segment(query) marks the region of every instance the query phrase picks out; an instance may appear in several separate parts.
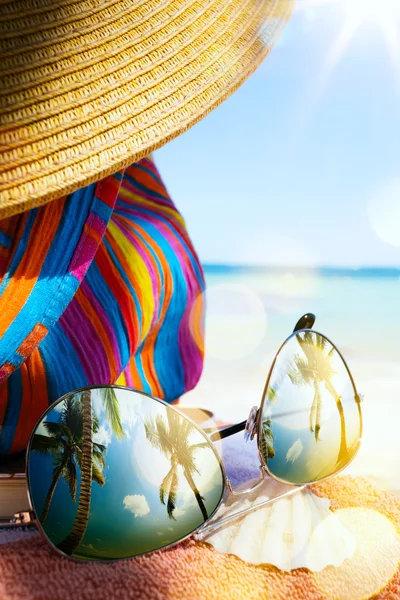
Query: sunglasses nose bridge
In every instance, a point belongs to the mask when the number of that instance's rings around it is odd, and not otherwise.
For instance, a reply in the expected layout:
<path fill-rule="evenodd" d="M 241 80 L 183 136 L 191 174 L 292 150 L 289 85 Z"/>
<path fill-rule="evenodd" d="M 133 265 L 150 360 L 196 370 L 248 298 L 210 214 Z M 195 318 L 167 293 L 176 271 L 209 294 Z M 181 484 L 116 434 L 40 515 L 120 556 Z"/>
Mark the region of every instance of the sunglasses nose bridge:
<path fill-rule="evenodd" d="M 261 478 L 248 488 L 234 488 L 230 480 L 227 478 L 227 486 L 230 493 L 236 496 L 244 495 L 249 493 L 253 491 L 262 485 L 265 479 L 266 472 L 264 466 L 260 465 L 259 467 L 261 476 Z"/>
<path fill-rule="evenodd" d="M 245 441 L 252 440 L 256 434 L 257 424 L 258 406 L 253 406 L 250 411 L 245 427 L 244 436 Z"/>

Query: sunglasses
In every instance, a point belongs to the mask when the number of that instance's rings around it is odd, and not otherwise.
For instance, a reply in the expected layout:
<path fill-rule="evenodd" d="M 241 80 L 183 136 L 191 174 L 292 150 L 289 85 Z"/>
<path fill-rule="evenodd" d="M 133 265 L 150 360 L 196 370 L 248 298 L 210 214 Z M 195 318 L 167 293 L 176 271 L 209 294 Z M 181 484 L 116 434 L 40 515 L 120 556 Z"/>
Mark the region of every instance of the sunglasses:
<path fill-rule="evenodd" d="M 201 537 L 217 527 L 258 508 L 336 474 L 348 465 L 359 449 L 362 433 L 361 399 L 344 358 L 328 338 L 312 329 L 316 316 L 307 313 L 298 321 L 293 332 L 278 350 L 269 372 L 259 408 L 253 407 L 246 421 L 220 429 L 203 429 L 176 408 L 145 393 L 114 385 L 103 385 L 88 387 L 66 394 L 49 407 L 34 427 L 27 450 L 26 473 L 31 511 L 17 514 L 12 523 L 3 526 L 25 526 L 35 524 L 50 545 L 61 554 L 81 560 L 108 561 L 134 557 L 172 546 L 193 534 Z M 243 430 L 246 440 L 257 438 L 261 478 L 248 489 L 235 489 L 227 477 L 225 469 L 214 443 Z M 242 495 L 254 490 L 263 483 L 267 475 L 292 487 L 284 494 L 264 501 L 219 520 L 217 509 L 230 494 Z"/>

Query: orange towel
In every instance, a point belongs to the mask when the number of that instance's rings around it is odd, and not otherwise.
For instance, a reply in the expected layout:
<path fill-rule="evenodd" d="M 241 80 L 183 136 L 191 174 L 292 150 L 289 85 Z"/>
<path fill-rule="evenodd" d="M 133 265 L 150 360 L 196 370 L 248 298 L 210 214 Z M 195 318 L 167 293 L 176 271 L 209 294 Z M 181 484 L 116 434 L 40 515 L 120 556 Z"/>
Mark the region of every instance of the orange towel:
<path fill-rule="evenodd" d="M 0 533 L 0 600 L 124 600 L 129 599 L 162 600 L 322 600 L 342 598 L 349 600 L 358 600 L 368 597 L 378 600 L 400 600 L 400 569 L 393 565 L 393 557 L 388 557 L 376 546 L 382 564 L 375 570 L 363 571 L 363 564 L 353 564 L 354 578 L 343 577 L 343 568 L 328 567 L 320 573 L 311 573 L 303 568 L 287 573 L 270 566 L 256 566 L 246 563 L 234 556 L 221 555 L 207 545 L 188 540 L 170 549 L 146 557 L 106 564 L 73 562 L 54 553 L 37 532 L 6 530 Z M 335 478 L 312 487 L 314 492 L 330 498 L 335 510 L 353 507 L 364 512 L 366 520 L 371 515 L 385 515 L 390 521 L 389 527 L 400 528 L 400 498 L 380 490 L 363 479 L 346 476 Z M 374 590 L 374 594 L 360 595 L 363 590 Z M 383 573 L 388 562 L 392 563 L 388 573 Z M 375 542 L 370 540 L 370 550 Z M 379 534 L 375 540 L 379 544 Z"/>

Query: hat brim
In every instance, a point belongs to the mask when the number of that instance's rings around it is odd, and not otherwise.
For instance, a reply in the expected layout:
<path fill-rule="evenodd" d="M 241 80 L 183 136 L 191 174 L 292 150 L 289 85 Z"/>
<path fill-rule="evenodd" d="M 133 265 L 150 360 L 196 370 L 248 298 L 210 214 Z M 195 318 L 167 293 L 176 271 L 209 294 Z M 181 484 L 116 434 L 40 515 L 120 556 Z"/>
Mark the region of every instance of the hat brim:
<path fill-rule="evenodd" d="M 23 20 L 17 12 L 3 29 L 0 86 L 0 116 L 2 127 L 0 151 L 0 218 L 44 204 L 113 173 L 140 159 L 189 128 L 235 91 L 256 68 L 267 54 L 290 15 L 294 0 L 212 0 L 197 2 L 193 0 L 149 0 L 133 4 L 127 0 L 91 1 L 69 4 L 44 0 L 40 9 L 37 0 L 23 0 L 15 5 L 32 5 Z M 0 23 L 6 18 L 0 14 Z"/>

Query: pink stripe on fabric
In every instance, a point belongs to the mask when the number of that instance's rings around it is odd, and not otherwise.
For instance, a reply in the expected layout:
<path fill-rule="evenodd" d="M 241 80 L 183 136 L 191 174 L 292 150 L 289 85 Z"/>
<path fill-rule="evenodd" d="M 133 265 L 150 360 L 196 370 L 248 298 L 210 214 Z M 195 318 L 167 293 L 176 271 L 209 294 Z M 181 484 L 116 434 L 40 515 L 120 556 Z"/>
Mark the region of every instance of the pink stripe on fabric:
<path fill-rule="evenodd" d="M 128 365 L 126 366 L 129 368 L 125 368 L 124 373 L 125 378 L 127 387 L 134 388 L 133 378 L 132 377 L 131 372 Z M 133 358 L 130 360 L 134 360 Z"/>
<path fill-rule="evenodd" d="M 185 389 L 192 389 L 196 384 L 200 376 L 203 369 L 203 352 L 199 347 L 193 334 L 190 328 L 190 318 L 193 305 L 202 290 L 198 287 L 194 291 L 191 284 L 191 278 L 186 269 L 182 269 L 184 275 L 187 283 L 187 307 L 183 316 L 179 327 L 178 338 L 179 348 L 181 360 L 184 368 L 184 381 Z"/>
<path fill-rule="evenodd" d="M 95 311 L 99 317 L 110 341 L 118 370 L 118 376 L 121 372 L 123 367 L 121 361 L 120 352 L 115 332 L 110 322 L 109 317 L 96 297 L 86 280 L 84 280 L 81 285 L 81 289 L 84 294 L 91 304 Z"/>
<path fill-rule="evenodd" d="M 82 281 L 91 263 L 94 254 L 98 246 L 99 242 L 90 235 L 87 235 L 86 228 L 82 235 L 81 240 L 85 238 L 85 242 L 83 248 L 81 242 L 78 245 L 71 262 L 72 267 L 69 271 L 80 282 Z M 98 234 L 100 241 L 108 225 L 97 215 L 92 212 L 87 222 L 87 226 Z"/>
<path fill-rule="evenodd" d="M 110 383 L 110 369 L 108 359 L 103 345 L 94 327 L 87 317 L 75 296 L 59 320 L 60 324 L 73 347 L 78 357 L 86 376 L 88 384 Z"/>

